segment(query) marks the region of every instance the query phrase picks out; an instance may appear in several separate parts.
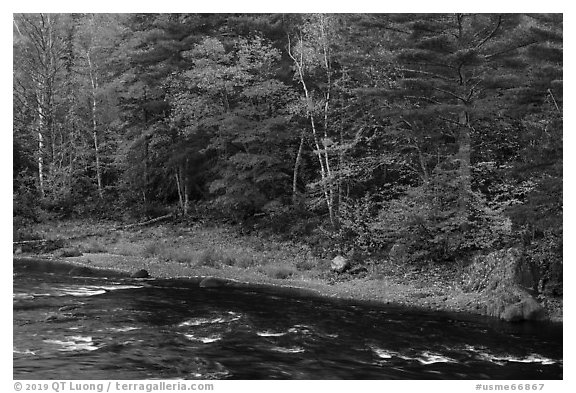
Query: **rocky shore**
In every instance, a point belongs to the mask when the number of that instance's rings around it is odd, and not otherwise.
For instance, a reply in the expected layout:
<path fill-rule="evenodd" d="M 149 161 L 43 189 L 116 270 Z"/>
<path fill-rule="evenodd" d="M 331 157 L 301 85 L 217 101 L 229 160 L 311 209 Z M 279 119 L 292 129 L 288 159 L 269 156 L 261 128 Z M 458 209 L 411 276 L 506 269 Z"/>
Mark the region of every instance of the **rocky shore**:
<path fill-rule="evenodd" d="M 15 250 L 17 258 L 36 257 L 67 262 L 84 268 L 112 270 L 130 275 L 143 270 L 152 278 L 185 278 L 196 280 L 199 285 L 212 287 L 223 286 L 243 287 L 282 295 L 316 297 L 406 306 L 438 311 L 458 312 L 491 316 L 511 321 L 548 319 L 558 323 L 562 321 L 561 307 L 546 308 L 515 282 L 516 266 L 505 263 L 512 260 L 508 254 L 487 261 L 482 260 L 462 271 L 430 267 L 418 270 L 396 265 L 390 261 L 380 263 L 356 273 L 330 271 L 331 260 L 316 258 L 305 246 L 237 234 L 232 228 L 200 227 L 188 228 L 166 225 L 122 231 L 110 231 L 110 225 L 66 222 L 55 225 L 35 228 L 36 232 L 48 232 L 52 239 L 66 239 L 64 248 L 37 251 L 19 248 Z M 499 269 L 479 267 L 491 264 L 499 265 Z M 83 232 L 93 234 L 85 237 L 81 236 Z"/>

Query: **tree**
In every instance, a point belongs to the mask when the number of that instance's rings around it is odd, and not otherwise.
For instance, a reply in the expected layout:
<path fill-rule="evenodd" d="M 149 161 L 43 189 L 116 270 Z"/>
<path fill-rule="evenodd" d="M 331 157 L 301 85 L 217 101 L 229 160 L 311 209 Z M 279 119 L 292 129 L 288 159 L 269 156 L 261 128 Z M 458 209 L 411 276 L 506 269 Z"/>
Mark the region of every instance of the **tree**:
<path fill-rule="evenodd" d="M 473 190 L 472 163 L 474 139 L 484 124 L 483 119 L 505 109 L 508 105 L 507 99 L 521 83 L 527 64 L 523 55 L 525 49 L 537 41 L 527 29 L 524 17 L 519 15 L 467 14 L 432 14 L 415 16 L 405 15 L 392 17 L 386 27 L 395 31 L 399 40 L 393 51 L 396 55 L 397 69 L 401 74 L 398 80 L 398 88 L 391 91 L 397 94 L 395 101 L 397 109 L 390 112 L 403 124 L 407 133 L 439 142 L 438 158 L 445 157 L 434 163 L 423 154 L 422 146 L 414 145 L 422 173 L 421 190 L 436 207 L 429 206 L 428 212 L 438 210 L 441 225 L 433 224 L 432 217 L 421 221 L 422 234 L 437 240 L 432 227 L 442 232 L 445 241 L 450 241 L 449 249 L 464 251 L 494 245 L 477 243 L 474 239 L 485 238 L 479 234 L 487 225 L 495 229 L 500 225 L 504 230 L 507 226 L 503 224 L 492 225 L 483 218 L 493 217 L 499 223 L 498 215 L 487 206 L 482 195 Z M 490 232 L 490 238 L 496 238 L 498 233 Z M 454 198 L 447 198 L 451 192 Z"/>
<path fill-rule="evenodd" d="M 104 128 L 106 128 L 104 113 L 112 110 L 111 106 L 105 107 L 106 103 L 104 95 L 106 91 L 102 86 L 111 81 L 106 79 L 107 74 L 104 70 L 107 60 L 112 53 L 120 37 L 120 24 L 118 18 L 109 14 L 87 14 L 77 16 L 74 45 L 75 55 L 74 70 L 78 76 L 86 78 L 89 86 L 85 86 L 80 80 L 77 94 L 81 94 L 81 90 L 85 89 L 89 91 L 91 130 L 94 153 L 95 174 L 99 199 L 103 199 L 104 193 L 102 155 L 102 147 L 104 135 Z"/>
<path fill-rule="evenodd" d="M 45 175 L 46 169 L 45 160 L 47 139 L 50 138 L 52 143 L 55 143 L 55 98 L 64 83 L 61 76 L 66 64 L 66 49 L 61 33 L 63 18 L 58 15 L 46 14 L 19 14 L 14 17 L 14 49 L 15 73 L 14 77 L 15 91 L 20 102 L 25 106 L 29 113 L 34 113 L 35 126 L 38 146 L 37 150 L 38 182 L 40 195 L 45 198 L 46 192 Z M 55 149 L 51 149 L 52 157 Z"/>
<path fill-rule="evenodd" d="M 176 77 L 179 83 L 171 100 L 173 108 L 173 118 L 184 130 L 186 138 L 193 139 L 195 135 L 204 133 L 209 135 L 210 141 L 204 150 L 212 152 L 218 157 L 213 170 L 217 178 L 210 183 L 210 191 L 217 196 L 216 202 L 233 212 L 243 214 L 257 212 L 266 204 L 284 193 L 285 171 L 282 156 L 290 137 L 286 132 L 287 113 L 285 108 L 290 96 L 287 86 L 274 78 L 273 71 L 280 54 L 259 36 L 251 38 L 239 38 L 229 51 L 220 40 L 208 37 L 185 54 L 192 62 L 191 68 Z"/>
<path fill-rule="evenodd" d="M 320 185 L 328 210 L 330 222 L 335 224 L 335 211 L 334 207 L 335 193 L 335 184 L 331 168 L 330 147 L 333 143 L 329 122 L 330 108 L 333 83 L 332 55 L 331 51 L 335 37 L 336 17 L 320 14 L 315 14 L 306 17 L 297 34 L 297 39 L 293 47 L 289 36 L 288 53 L 293 61 L 295 72 L 295 76 L 302 88 L 303 98 L 302 106 L 306 116 L 309 120 L 314 152 L 317 156 L 319 164 L 321 180 Z M 296 181 L 306 134 L 302 133 L 296 161 L 294 166 L 293 185 L 293 195 L 296 195 Z M 320 80 L 312 78 L 319 72 L 323 74 Z M 314 91 L 311 87 L 312 83 L 319 87 Z M 317 128 L 322 124 L 322 131 Z M 316 95 L 322 97 L 317 100 Z"/>
<path fill-rule="evenodd" d="M 154 148 L 164 149 L 166 145 L 162 140 L 168 138 L 171 132 L 169 128 L 171 110 L 167 95 L 167 88 L 174 75 L 189 66 L 189 61 L 182 55 L 199 41 L 202 34 L 217 29 L 223 17 L 216 15 L 159 14 L 140 15 L 135 14 L 129 16 L 125 23 L 126 31 L 113 57 L 117 69 L 116 82 L 119 87 L 120 119 L 121 127 L 125 133 L 127 144 L 119 156 L 124 168 L 124 195 L 130 200 L 148 204 L 156 199 L 156 195 L 169 198 L 165 191 L 170 190 L 177 193 L 174 175 L 167 176 L 162 169 L 164 162 L 154 162 L 153 160 L 167 157 L 160 151 L 155 153 Z"/>

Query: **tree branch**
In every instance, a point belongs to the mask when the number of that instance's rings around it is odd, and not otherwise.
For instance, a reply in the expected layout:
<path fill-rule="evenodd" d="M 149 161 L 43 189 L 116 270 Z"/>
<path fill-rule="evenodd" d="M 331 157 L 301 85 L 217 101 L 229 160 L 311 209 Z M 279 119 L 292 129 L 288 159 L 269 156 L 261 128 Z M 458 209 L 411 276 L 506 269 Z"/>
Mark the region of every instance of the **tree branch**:
<path fill-rule="evenodd" d="M 483 45 L 487 42 L 494 37 L 501 25 L 502 21 L 502 17 L 503 16 L 499 15 L 497 24 L 493 31 L 482 41 L 476 46 L 476 49 L 480 48 Z"/>

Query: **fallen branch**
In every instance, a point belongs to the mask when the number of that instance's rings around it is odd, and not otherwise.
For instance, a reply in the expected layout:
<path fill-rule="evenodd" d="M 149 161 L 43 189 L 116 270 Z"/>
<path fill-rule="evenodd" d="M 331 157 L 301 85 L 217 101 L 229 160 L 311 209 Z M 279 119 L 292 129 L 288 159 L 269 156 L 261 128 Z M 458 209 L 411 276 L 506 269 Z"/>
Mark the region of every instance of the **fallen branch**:
<path fill-rule="evenodd" d="M 37 240 L 33 240 L 17 241 L 13 242 L 14 245 L 27 244 L 31 244 L 42 243 L 51 241 L 55 241 L 57 240 L 49 239 L 41 239 Z"/>
<path fill-rule="evenodd" d="M 33 244 L 39 244 L 48 242 L 65 241 L 75 240 L 93 236 L 101 236 L 110 232 L 106 231 L 100 231 L 86 234 L 78 235 L 66 238 L 58 239 L 42 239 L 34 240 L 14 241 L 12 245 Z M 174 215 L 169 214 L 164 216 L 158 217 L 144 222 L 131 224 L 122 226 L 116 227 L 112 229 L 114 231 L 127 229 L 135 227 L 143 226 L 155 223 L 164 220 L 171 218 Z"/>
<path fill-rule="evenodd" d="M 163 216 L 152 219 L 144 222 L 131 224 L 118 227 L 114 228 L 114 230 L 119 230 L 128 229 L 134 227 L 144 226 L 170 218 L 174 215 L 170 214 L 169 214 L 164 216 Z"/>

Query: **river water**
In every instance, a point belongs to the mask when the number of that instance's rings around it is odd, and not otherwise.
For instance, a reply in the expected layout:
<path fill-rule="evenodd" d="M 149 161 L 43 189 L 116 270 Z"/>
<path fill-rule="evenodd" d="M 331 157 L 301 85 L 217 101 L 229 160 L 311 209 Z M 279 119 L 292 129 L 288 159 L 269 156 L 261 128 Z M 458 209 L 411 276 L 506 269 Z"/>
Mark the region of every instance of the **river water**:
<path fill-rule="evenodd" d="M 199 288 L 182 280 L 129 279 L 118 276 L 98 277 L 75 277 L 67 274 L 70 268 L 55 264 L 15 263 L 13 295 L 13 379 L 411 379 L 562 379 L 563 365 L 562 342 L 562 326 L 557 324 L 509 324 L 485 318 L 396 307 L 379 307 L 314 299 L 288 298 L 243 290 L 219 288 Z"/>

